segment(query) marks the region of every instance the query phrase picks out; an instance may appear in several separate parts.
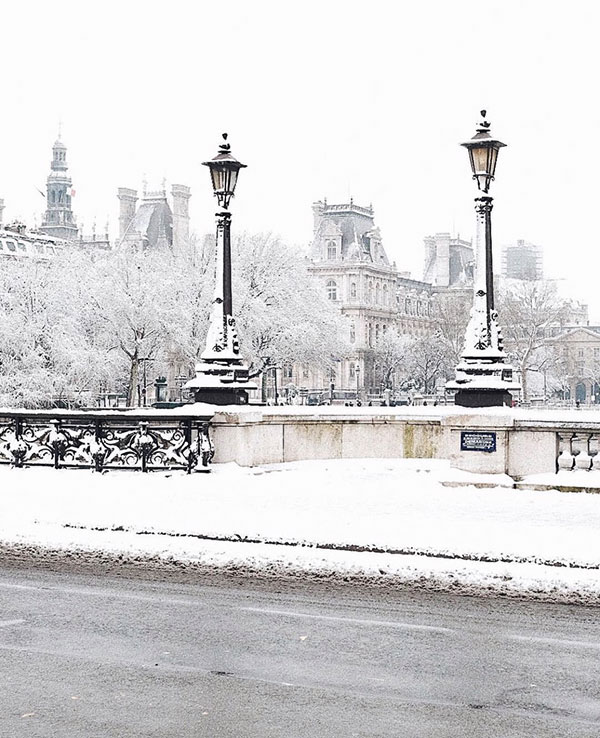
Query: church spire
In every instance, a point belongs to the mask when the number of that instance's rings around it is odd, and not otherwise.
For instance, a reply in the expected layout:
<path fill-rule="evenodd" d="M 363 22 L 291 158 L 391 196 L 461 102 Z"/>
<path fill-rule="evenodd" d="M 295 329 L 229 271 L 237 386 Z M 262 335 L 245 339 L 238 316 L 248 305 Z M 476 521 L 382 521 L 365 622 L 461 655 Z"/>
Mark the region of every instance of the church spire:
<path fill-rule="evenodd" d="M 51 170 L 47 180 L 47 207 L 40 230 L 55 237 L 71 241 L 77 238 L 77 228 L 71 207 L 71 200 L 73 192 L 71 178 L 67 175 L 68 166 L 66 156 L 67 149 L 61 138 L 61 132 L 62 124 L 60 124 L 58 137 L 52 148 Z"/>

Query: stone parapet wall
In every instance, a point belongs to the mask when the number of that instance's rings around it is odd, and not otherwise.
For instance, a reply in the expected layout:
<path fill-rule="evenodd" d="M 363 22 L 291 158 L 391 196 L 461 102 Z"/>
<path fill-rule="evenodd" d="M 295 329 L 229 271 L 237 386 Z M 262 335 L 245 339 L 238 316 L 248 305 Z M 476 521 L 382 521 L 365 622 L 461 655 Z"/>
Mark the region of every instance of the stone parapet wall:
<path fill-rule="evenodd" d="M 312 459 L 369 458 L 447 458 L 448 451 L 444 446 L 447 435 L 441 424 L 441 417 L 404 416 L 394 412 L 336 412 L 334 407 L 307 413 L 303 407 L 300 412 L 279 412 L 266 410 L 217 413 L 210 424 L 215 446 L 215 462 L 234 462 L 246 466 Z"/>
<path fill-rule="evenodd" d="M 592 453 L 590 468 L 594 469 L 593 458 L 600 435 L 600 413 L 594 411 L 491 408 L 469 411 L 453 406 L 441 407 L 366 408 L 320 407 L 219 409 L 210 423 L 215 444 L 215 462 L 234 462 L 244 466 L 312 459 L 369 458 L 431 458 L 448 459 L 454 467 L 476 473 L 507 474 L 517 480 L 529 475 L 556 472 L 559 452 L 564 455 L 565 439 L 575 438 L 571 444 L 575 458 L 582 443 L 586 444 L 580 460 Z M 461 449 L 464 432 L 469 438 L 486 437 L 493 440 L 494 450 Z M 583 468 L 581 463 L 574 463 L 572 468 Z"/>

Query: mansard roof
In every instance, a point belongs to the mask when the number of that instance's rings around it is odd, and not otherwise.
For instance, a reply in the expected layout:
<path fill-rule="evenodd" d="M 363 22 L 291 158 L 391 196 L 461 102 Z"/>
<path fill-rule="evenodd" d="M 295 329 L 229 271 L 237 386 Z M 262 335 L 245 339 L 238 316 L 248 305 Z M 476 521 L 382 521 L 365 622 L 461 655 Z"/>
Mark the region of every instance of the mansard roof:
<path fill-rule="evenodd" d="M 341 238 L 341 257 L 345 260 L 372 261 L 389 265 L 388 257 L 381 243 L 381 237 L 379 229 L 375 226 L 373 208 L 355 205 L 352 199 L 349 204 L 330 204 L 319 202 L 313 206 L 316 218 L 313 248 L 313 253 L 317 258 L 321 250 L 323 240 L 329 237 Z M 375 261 L 372 249 L 372 242 L 377 242 L 380 259 Z"/>
<path fill-rule="evenodd" d="M 140 238 L 144 242 L 144 246 L 152 248 L 161 245 L 161 241 L 172 246 L 173 219 L 171 210 L 165 198 L 152 198 L 143 200 L 128 227 L 124 240 L 136 240 Z"/>

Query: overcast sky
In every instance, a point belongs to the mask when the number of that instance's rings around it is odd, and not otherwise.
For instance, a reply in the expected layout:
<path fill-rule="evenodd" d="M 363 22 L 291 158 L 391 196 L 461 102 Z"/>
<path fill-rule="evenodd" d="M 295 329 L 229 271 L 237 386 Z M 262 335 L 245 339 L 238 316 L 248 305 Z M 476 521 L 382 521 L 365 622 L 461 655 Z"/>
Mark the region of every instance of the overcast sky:
<path fill-rule="evenodd" d="M 500 153 L 494 195 L 493 229 L 495 246 L 521 238 L 543 245 L 546 276 L 566 279 L 564 291 L 590 304 L 592 320 L 600 322 L 598 198 L 599 147 L 592 143 L 600 128 L 600 106 L 598 93 L 600 4 L 586 0 L 555 3 L 539 0 L 421 0 L 413 2 L 326 0 L 293 3 L 252 0 L 169 2 L 19 2 L 3 8 L 1 45 L 4 149 L 0 169 L 0 195 L 6 203 L 5 218 L 39 219 L 46 204 L 35 187 L 43 190 L 60 119 L 76 196 L 73 206 L 80 225 L 90 232 L 94 219 L 101 232 L 108 217 L 115 235 L 118 222 L 118 186 L 158 188 L 163 178 L 192 187 L 192 228 L 201 233 L 212 230 L 215 205 L 203 161 L 214 156 L 222 131 L 229 131 L 233 154 L 249 166 L 240 176 L 232 226 L 238 231 L 274 231 L 293 243 L 305 246 L 312 238 L 312 201 L 372 203 L 389 257 L 421 279 L 424 235 L 450 230 L 470 239 L 474 229 L 473 196 L 467 153 L 457 145 L 473 135 L 481 107 L 487 109 L 494 135 L 508 145 Z"/>

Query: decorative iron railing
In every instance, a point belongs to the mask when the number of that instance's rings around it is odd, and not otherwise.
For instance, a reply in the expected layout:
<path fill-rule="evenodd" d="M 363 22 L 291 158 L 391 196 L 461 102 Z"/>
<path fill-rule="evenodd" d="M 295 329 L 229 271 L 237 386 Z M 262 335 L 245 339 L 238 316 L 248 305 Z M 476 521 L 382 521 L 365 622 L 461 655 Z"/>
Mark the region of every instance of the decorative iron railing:
<path fill-rule="evenodd" d="M 210 416 L 186 415 L 177 410 L 171 412 L 141 411 L 22 411 L 0 410 L 0 464 L 10 464 L 16 467 L 35 466 L 51 466 L 55 468 L 90 468 L 100 471 L 112 469 L 135 469 L 145 472 L 153 470 L 182 469 L 188 471 L 207 471 L 214 454 L 214 446 L 209 434 Z"/>
<path fill-rule="evenodd" d="M 592 432 L 578 431 L 574 432 L 558 432 L 558 444 L 557 471 L 583 470 L 587 471 L 600 470 L 600 432 Z"/>

